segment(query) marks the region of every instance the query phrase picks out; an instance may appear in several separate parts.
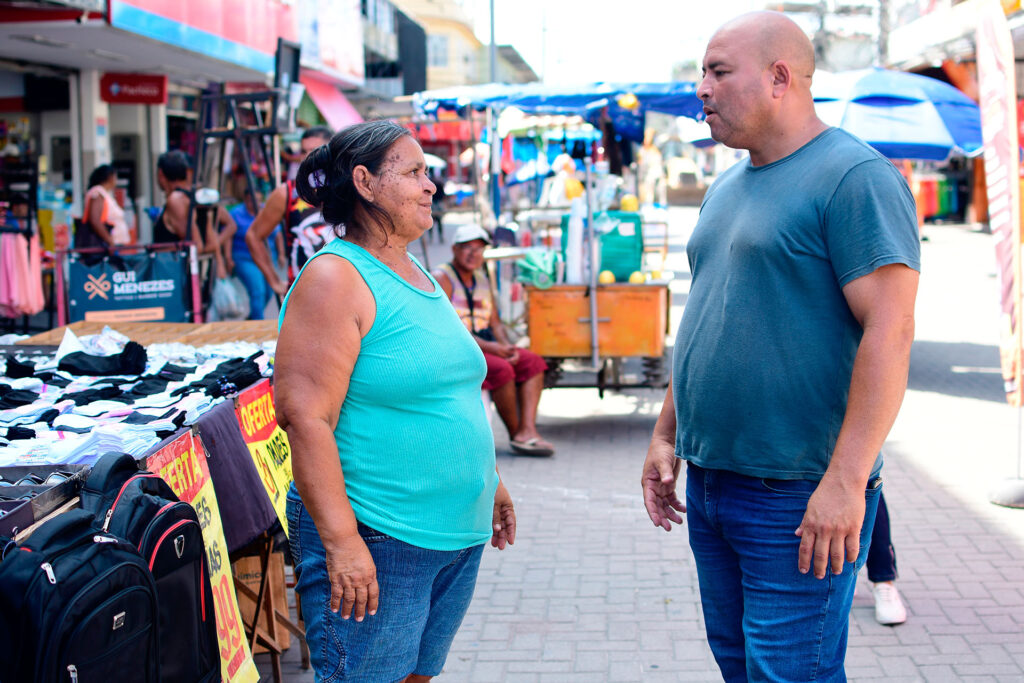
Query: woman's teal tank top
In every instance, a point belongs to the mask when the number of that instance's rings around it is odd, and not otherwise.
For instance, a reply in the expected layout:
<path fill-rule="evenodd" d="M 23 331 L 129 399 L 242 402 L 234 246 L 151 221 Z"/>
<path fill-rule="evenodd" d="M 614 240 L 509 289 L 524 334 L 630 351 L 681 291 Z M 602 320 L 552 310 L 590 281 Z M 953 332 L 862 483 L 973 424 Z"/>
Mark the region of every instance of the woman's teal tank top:
<path fill-rule="evenodd" d="M 407 543 L 428 549 L 455 550 L 483 543 L 491 537 L 493 500 L 497 484 L 493 436 L 481 397 L 481 386 L 487 370 L 484 357 L 437 282 L 416 262 L 434 285 L 434 292 L 420 291 L 358 245 L 336 238 L 325 245 L 313 258 L 332 256 L 348 259 L 364 279 L 376 301 L 376 317 L 362 344 L 334 433 L 350 502 L 358 521 Z M 283 303 L 278 326 L 286 324 L 289 293 Z"/>

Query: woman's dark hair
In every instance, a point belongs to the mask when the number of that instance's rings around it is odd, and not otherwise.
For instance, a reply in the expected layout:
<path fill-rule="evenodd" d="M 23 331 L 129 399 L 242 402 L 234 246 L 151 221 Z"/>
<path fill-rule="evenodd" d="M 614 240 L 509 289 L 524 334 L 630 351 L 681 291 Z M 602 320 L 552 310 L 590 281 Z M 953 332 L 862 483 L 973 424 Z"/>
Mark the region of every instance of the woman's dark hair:
<path fill-rule="evenodd" d="M 112 165 L 104 164 L 95 168 L 90 175 L 88 183 L 88 188 L 103 184 L 109 180 L 112 176 L 116 175 L 116 171 Z"/>
<path fill-rule="evenodd" d="M 164 153 L 159 156 L 157 162 L 157 167 L 163 174 L 166 179 L 173 182 L 186 180 L 188 172 L 190 166 L 188 158 L 185 153 L 179 150 L 173 150 Z"/>
<path fill-rule="evenodd" d="M 390 120 L 376 120 L 353 125 L 342 130 L 331 138 L 328 143 L 312 151 L 300 165 L 296 180 L 296 189 L 300 197 L 311 205 L 320 206 L 324 221 L 336 227 L 344 224 L 347 235 L 365 231 L 367 227 L 354 222 L 357 206 L 381 225 L 394 229 L 393 221 L 386 211 L 363 198 L 356 189 L 353 180 L 353 170 L 358 166 L 363 165 L 373 174 L 379 173 L 387 152 L 397 140 L 412 134 L 408 129 Z M 384 239 L 386 244 L 389 230 L 384 228 Z"/>

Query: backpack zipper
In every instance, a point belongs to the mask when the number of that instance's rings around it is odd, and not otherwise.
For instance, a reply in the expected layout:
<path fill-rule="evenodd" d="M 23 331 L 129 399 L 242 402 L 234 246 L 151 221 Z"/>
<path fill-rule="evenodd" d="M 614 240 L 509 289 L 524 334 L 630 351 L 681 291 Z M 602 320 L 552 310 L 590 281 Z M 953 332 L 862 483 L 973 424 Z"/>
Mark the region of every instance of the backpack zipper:
<path fill-rule="evenodd" d="M 67 670 L 70 676 L 71 683 L 78 683 L 79 678 L 78 677 L 78 673 L 77 668 L 74 664 L 70 664 L 67 666 Z"/>
<path fill-rule="evenodd" d="M 104 532 L 108 532 L 113 513 L 121 497 L 129 484 L 136 479 L 151 477 L 156 477 L 158 476 L 151 473 L 139 473 L 141 474 L 134 475 L 125 481 L 113 503 L 106 513 L 102 530 Z"/>
<path fill-rule="evenodd" d="M 148 538 L 152 528 L 157 519 L 165 512 L 176 505 L 183 503 L 183 501 L 171 501 L 159 509 L 153 516 L 144 530 L 137 547 L 140 553 Z"/>
<path fill-rule="evenodd" d="M 48 580 L 51 584 L 56 585 L 57 581 L 51 563 L 45 562 L 40 565 L 40 567 L 45 574 Z"/>

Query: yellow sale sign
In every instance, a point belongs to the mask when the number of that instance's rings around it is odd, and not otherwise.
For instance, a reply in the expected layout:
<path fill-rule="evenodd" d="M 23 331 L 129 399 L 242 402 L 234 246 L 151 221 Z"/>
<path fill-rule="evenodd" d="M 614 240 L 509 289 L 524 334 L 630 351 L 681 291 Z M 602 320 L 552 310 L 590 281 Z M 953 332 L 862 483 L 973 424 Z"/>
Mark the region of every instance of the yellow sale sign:
<path fill-rule="evenodd" d="M 285 433 L 277 423 L 274 402 L 273 387 L 266 379 L 241 393 L 236 399 L 236 413 L 243 438 L 249 448 L 254 464 L 282 526 L 287 534 L 288 530 L 285 506 L 287 492 L 293 480 L 290 447 Z"/>
<path fill-rule="evenodd" d="M 216 624 L 220 649 L 221 673 L 224 681 L 249 683 L 259 681 L 259 675 L 252 658 L 245 635 L 233 585 L 230 563 L 219 509 L 202 442 L 189 431 L 147 459 L 147 467 L 162 477 L 180 498 L 195 507 L 202 531 L 215 607 Z"/>

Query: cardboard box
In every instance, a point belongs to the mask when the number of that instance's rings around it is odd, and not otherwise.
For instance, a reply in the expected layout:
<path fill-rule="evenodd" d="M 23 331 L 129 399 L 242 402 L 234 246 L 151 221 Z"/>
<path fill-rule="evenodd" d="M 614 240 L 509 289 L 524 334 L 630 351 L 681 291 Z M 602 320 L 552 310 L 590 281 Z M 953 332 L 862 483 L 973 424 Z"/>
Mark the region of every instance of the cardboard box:
<path fill-rule="evenodd" d="M 258 625 L 266 632 L 275 636 L 282 649 L 287 650 L 290 646 L 291 634 L 281 625 L 276 623 L 276 634 L 267 625 L 266 601 L 271 600 L 276 609 L 287 615 L 291 614 L 288 606 L 284 572 L 284 553 L 277 552 L 270 554 L 268 568 L 270 577 L 267 589 L 270 595 L 266 596 L 264 609 L 261 613 Z M 241 558 L 232 565 L 234 575 L 254 592 L 258 594 L 261 578 L 259 556 Z M 254 605 L 254 601 L 237 591 L 238 604 L 245 625 L 252 624 Z M 253 654 L 269 651 L 257 641 Z"/>

